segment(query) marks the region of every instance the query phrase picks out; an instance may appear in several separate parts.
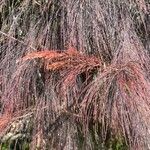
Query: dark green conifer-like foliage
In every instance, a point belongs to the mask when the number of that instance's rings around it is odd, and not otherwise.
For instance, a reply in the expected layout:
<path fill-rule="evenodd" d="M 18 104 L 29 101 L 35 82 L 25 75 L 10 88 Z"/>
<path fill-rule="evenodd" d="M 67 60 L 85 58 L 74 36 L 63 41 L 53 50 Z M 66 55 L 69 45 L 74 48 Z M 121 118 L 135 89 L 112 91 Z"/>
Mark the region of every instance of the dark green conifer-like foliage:
<path fill-rule="evenodd" d="M 150 93 L 150 61 L 149 57 L 150 45 L 150 18 L 149 13 L 150 5 L 148 0 L 86 0 L 40 0 L 4 0 L 0 2 L 0 106 L 0 123 L 1 143 L 10 132 L 14 132 L 13 125 L 15 126 L 15 134 L 30 143 L 30 149 L 67 149 L 65 150 L 76 149 L 113 149 L 148 149 L 150 146 L 150 99 L 149 101 Z M 25 127 L 15 125 L 20 121 Z M 11 135 L 11 140 L 15 137 Z M 20 131 L 16 132 L 17 128 Z"/>

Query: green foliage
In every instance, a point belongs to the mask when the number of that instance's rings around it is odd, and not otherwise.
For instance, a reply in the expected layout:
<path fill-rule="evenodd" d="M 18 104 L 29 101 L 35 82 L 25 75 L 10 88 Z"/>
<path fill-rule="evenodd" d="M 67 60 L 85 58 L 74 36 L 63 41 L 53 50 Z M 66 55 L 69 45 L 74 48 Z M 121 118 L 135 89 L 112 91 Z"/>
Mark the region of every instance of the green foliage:
<path fill-rule="evenodd" d="M 18 142 L 16 141 L 11 142 L 11 143 L 8 141 L 4 143 L 1 144 L 1 150 L 15 150 L 13 149 L 18 150 L 29 150 L 29 143 L 27 141 L 23 141 L 19 140 Z"/>

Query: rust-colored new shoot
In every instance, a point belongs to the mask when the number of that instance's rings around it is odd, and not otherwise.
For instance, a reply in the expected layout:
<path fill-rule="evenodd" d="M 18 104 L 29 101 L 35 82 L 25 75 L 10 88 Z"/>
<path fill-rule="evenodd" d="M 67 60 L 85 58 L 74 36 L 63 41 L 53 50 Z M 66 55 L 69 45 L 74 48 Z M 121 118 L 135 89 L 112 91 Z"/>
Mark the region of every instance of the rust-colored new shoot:
<path fill-rule="evenodd" d="M 72 48 L 70 48 L 67 50 L 62 52 L 53 50 L 49 51 L 48 50 L 37 52 L 33 52 L 28 54 L 24 57 L 22 59 L 23 61 L 32 60 L 37 58 L 44 59 L 45 66 L 47 70 L 61 70 L 65 68 L 66 69 L 79 69 L 83 70 L 81 72 L 92 69 L 96 67 L 100 67 L 101 63 L 101 61 L 97 58 L 93 56 L 88 56 L 84 54 L 79 53 L 76 49 Z"/>

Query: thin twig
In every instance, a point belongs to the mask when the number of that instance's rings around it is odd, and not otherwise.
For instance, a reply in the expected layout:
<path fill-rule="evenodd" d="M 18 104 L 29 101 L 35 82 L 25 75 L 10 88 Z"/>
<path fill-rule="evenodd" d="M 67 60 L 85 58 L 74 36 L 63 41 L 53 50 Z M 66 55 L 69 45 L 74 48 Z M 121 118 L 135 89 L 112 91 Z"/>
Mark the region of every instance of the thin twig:
<path fill-rule="evenodd" d="M 0 34 L 1 34 L 7 37 L 12 39 L 13 40 L 17 41 L 22 44 L 24 45 L 28 45 L 28 44 L 22 41 L 15 38 L 14 37 L 7 34 L 1 31 L 0 30 Z M 34 50 L 37 50 L 35 48 L 29 45 L 30 48 Z"/>

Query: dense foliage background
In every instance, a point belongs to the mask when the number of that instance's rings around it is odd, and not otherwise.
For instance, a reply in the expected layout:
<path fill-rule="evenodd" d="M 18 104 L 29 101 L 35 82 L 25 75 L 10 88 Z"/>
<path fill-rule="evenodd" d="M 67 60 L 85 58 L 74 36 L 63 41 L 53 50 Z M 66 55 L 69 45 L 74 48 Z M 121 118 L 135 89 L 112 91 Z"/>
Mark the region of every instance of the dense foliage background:
<path fill-rule="evenodd" d="M 81 149 L 85 150 L 114 149 L 150 149 L 150 103 L 149 99 L 150 95 L 150 58 L 150 7 L 149 0 L 82 0 L 1 0 L 0 3 L 0 125 L 1 145 L 2 149 L 41 149 L 72 150 Z"/>

